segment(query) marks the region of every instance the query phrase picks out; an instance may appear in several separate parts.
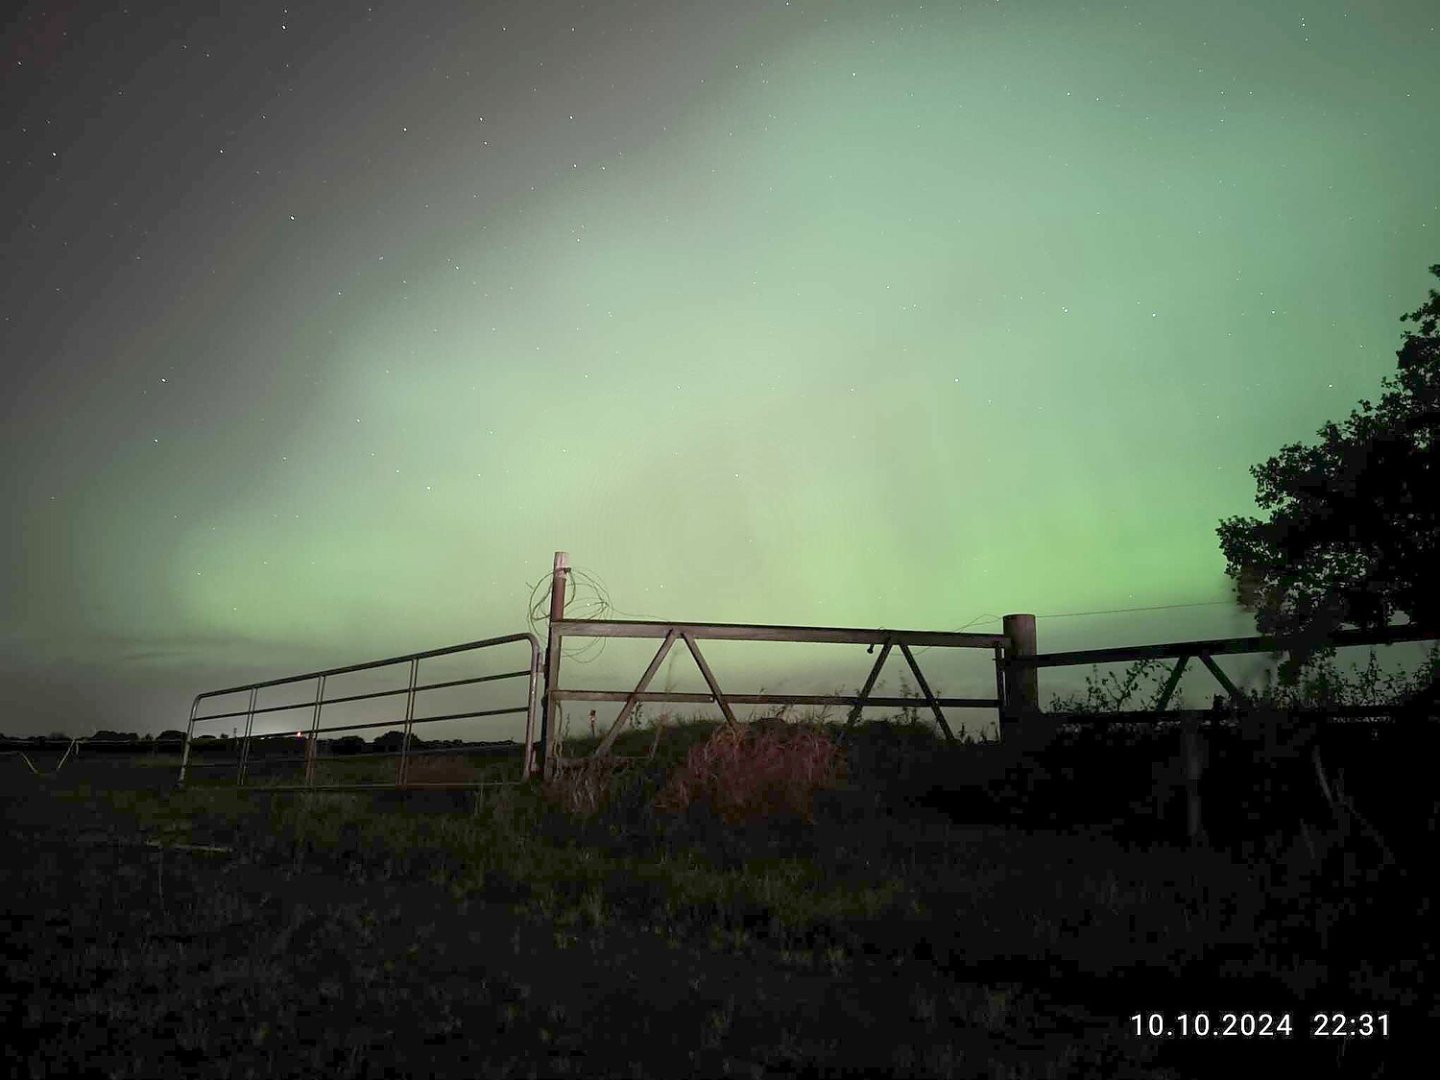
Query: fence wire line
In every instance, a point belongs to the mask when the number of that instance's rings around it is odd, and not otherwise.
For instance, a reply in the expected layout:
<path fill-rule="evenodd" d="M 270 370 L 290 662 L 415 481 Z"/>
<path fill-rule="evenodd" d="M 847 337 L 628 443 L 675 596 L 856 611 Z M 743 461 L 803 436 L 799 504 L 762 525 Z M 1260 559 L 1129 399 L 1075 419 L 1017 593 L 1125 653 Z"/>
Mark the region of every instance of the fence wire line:
<path fill-rule="evenodd" d="M 1220 601 L 1144 606 L 1076 612 L 1036 614 L 1035 618 L 1063 618 L 1215 606 L 1231 606 L 1234 601 Z M 602 610 L 607 610 L 618 614 L 664 621 L 664 617 L 648 613 L 635 613 L 616 608 L 609 603 L 606 589 L 596 576 L 572 567 L 570 573 L 572 587 L 576 578 L 584 579 L 597 593 L 596 599 L 588 602 Z M 542 600 L 535 602 L 535 594 L 545 580 L 542 576 L 531 590 L 530 624 L 533 631 L 537 621 L 547 620 L 550 589 Z M 1003 622 L 1002 617 L 986 613 L 951 631 L 960 633 L 981 622 Z M 567 615 L 571 600 L 567 598 Z M 925 650 L 937 646 L 926 646 Z"/>
<path fill-rule="evenodd" d="M 598 576 L 572 566 L 567 575 L 570 587 L 567 592 L 566 613 L 568 618 L 580 580 L 596 593 L 593 599 L 582 601 L 586 608 L 574 617 L 600 620 L 607 619 L 607 613 L 664 621 L 664 617 L 648 613 L 635 613 L 616 608 L 609 601 L 608 591 Z M 540 577 L 531 588 L 528 619 L 531 631 L 538 634 L 538 623 L 548 621 L 550 596 L 553 592 L 553 569 L 550 574 Z M 1063 618 L 1215 606 L 1229 606 L 1233 600 L 1149 606 L 1078 612 L 1039 614 L 1036 619 Z M 572 658 L 581 663 L 590 663 L 599 659 L 609 638 L 596 638 L 573 654 L 562 649 L 562 656 Z M 981 623 L 1003 623 L 1002 617 L 986 613 L 951 631 L 959 633 Z M 679 654 L 672 651 L 667 671 L 665 693 L 670 691 L 674 664 Z M 541 599 L 536 597 L 548 576 L 552 582 Z M 923 654 L 936 645 L 912 650 L 913 655 Z M 593 648 L 595 654 L 587 659 L 579 659 Z"/>

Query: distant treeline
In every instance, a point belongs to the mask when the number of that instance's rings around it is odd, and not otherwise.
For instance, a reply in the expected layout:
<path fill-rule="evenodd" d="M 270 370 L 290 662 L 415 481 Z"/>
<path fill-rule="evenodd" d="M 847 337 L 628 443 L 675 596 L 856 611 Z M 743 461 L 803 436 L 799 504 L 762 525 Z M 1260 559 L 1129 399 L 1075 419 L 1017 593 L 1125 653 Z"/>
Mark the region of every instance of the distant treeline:
<path fill-rule="evenodd" d="M 171 729 L 155 735 L 100 730 L 93 735 L 77 739 L 86 752 L 123 753 L 178 753 L 184 746 L 185 732 Z M 317 750 L 327 754 L 393 753 L 399 751 L 404 737 L 402 732 L 388 731 L 371 741 L 356 735 L 317 739 Z M 306 739 L 303 735 L 274 735 L 252 737 L 249 755 L 288 756 L 301 752 Z M 73 741 L 71 736 L 54 733 L 44 736 L 15 737 L 0 735 L 0 749 L 56 747 L 68 746 Z M 192 752 L 234 752 L 244 741 L 243 737 L 205 735 L 196 736 L 191 745 Z M 426 740 L 411 734 L 410 750 L 514 745 L 513 741 L 475 743 L 462 740 Z"/>

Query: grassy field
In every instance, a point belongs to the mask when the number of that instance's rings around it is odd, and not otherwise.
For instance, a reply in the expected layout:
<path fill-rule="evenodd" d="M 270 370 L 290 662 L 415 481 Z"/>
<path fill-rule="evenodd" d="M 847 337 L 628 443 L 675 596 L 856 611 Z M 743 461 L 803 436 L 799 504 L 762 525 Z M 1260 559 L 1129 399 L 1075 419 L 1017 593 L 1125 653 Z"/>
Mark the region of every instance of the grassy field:
<path fill-rule="evenodd" d="M 822 719 L 752 727 L 730 742 L 715 721 L 672 721 L 621 735 L 619 767 L 569 769 L 559 783 L 455 792 L 277 794 L 212 785 L 172 790 L 178 759 L 81 757 L 44 779 L 11 762 L 4 788 L 5 1006 L 15 1075 L 85 1077 L 701 1076 L 1186 1077 L 1257 1064 L 1326 1076 L 1399 1076 L 1398 1048 L 1436 1032 L 1433 907 L 1423 873 L 1434 853 L 1434 726 L 1305 735 L 1332 765 L 1326 789 L 1282 726 L 1209 734 L 1205 843 L 1180 843 L 1163 767 L 1174 734 L 1065 733 L 1044 753 L 1023 758 L 994 743 L 949 747 L 910 710 L 842 733 Z M 1291 1036 L 1200 1039 L 1136 1037 L 1132 1014 L 1290 1013 Z M 1315 1012 L 1388 1012 L 1389 1039 L 1312 1036 Z M 450 755 L 424 763 L 422 778 L 475 780 L 516 765 Z M 321 760 L 334 780 L 381 775 L 391 762 Z M 596 740 L 568 740 L 564 753 L 579 758 Z"/>

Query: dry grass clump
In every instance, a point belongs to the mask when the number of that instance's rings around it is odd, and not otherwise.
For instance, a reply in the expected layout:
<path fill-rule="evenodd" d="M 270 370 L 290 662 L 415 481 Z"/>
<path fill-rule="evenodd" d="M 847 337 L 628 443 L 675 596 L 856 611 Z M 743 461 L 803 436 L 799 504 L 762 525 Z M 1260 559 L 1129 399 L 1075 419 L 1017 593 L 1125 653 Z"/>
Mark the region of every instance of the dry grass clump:
<path fill-rule="evenodd" d="M 615 790 L 614 780 L 619 772 L 635 760 L 649 761 L 654 759 L 668 714 L 663 714 L 655 726 L 652 744 L 647 755 L 639 759 L 617 757 L 612 755 L 565 759 L 563 739 L 560 746 L 561 758 L 554 776 L 542 784 L 543 797 L 573 817 L 588 818 L 596 814 Z M 591 729 L 594 734 L 594 713 L 591 713 Z"/>
<path fill-rule="evenodd" d="M 593 816 L 605 802 L 607 794 L 611 791 L 613 777 L 626 762 L 610 756 L 592 757 L 564 761 L 553 778 L 544 783 L 543 792 L 547 799 L 570 815 L 583 818 Z"/>
<path fill-rule="evenodd" d="M 680 814 L 696 799 L 707 799 L 719 817 L 730 825 L 788 812 L 813 823 L 813 796 L 819 788 L 835 786 L 847 773 L 843 754 L 828 735 L 814 727 L 788 724 L 778 718 L 766 718 L 751 725 L 723 724 L 705 743 L 691 748 L 684 765 L 672 773 L 653 804 L 659 810 Z"/>
<path fill-rule="evenodd" d="M 406 769 L 406 783 L 472 783 L 478 778 L 478 767 L 460 755 L 427 755 L 410 755 Z M 398 760 L 395 767 L 399 770 Z"/>
<path fill-rule="evenodd" d="M 706 801 L 726 824 L 740 824 L 780 814 L 794 814 L 813 824 L 813 797 L 818 790 L 838 785 L 848 774 L 843 752 L 819 724 L 788 723 L 778 716 L 762 718 L 748 724 L 722 723 L 705 741 L 689 748 L 684 762 L 668 774 L 650 805 L 658 812 L 681 814 L 695 801 Z M 670 716 L 660 716 L 648 754 L 639 757 L 593 756 L 560 759 L 554 776 L 541 787 L 546 799 L 573 817 L 592 818 L 618 790 L 617 776 L 629 766 L 654 761 L 663 729 Z"/>

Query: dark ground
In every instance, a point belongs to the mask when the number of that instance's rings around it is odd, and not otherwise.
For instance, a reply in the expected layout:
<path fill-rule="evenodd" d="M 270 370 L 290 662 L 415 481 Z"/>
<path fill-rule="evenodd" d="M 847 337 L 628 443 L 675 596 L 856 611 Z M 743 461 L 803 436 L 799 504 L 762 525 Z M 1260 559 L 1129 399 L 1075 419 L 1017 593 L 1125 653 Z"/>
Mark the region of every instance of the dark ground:
<path fill-rule="evenodd" d="M 146 848 L 144 830 L 109 807 L 106 797 L 62 799 L 59 787 L 8 759 L 0 805 L 5 976 L 0 998 L 10 1036 L 5 1065 L 16 1076 L 744 1076 L 855 1075 L 1184 1077 L 1243 1067 L 1294 1070 L 1308 1076 L 1395 1076 L 1396 1049 L 1423 1025 L 1433 1035 L 1434 998 L 1406 1003 L 1404 986 L 1328 970 L 1321 985 L 1297 998 L 1296 982 L 1253 962 L 1255 951 L 1231 945 L 1179 969 L 1158 965 L 1117 967 L 1077 952 L 997 948 L 934 920 L 855 926 L 844 968 L 796 964 L 762 944 L 741 955 L 708 946 L 703 913 L 684 928 L 623 916 L 561 934 L 547 918 L 513 911 L 524 885 L 498 883 L 493 895 L 458 904 L 445 888 L 408 877 L 403 867 L 369 873 L 366 852 L 311 853 L 298 868 L 291 852 L 259 847 L 217 855 Z M 1136 1011 L 1189 1011 L 1294 1010 L 1296 1038 L 1200 1044 L 1131 1039 L 1125 1017 Z M 974 829 L 973 838 L 1034 867 L 1087 849 L 1082 838 L 1059 831 L 991 826 Z M 60 777 L 65 789 L 167 788 L 174 773 L 94 758 L 68 762 Z M 1389 1010 L 1397 1034 L 1387 1041 L 1309 1039 L 1306 1029 L 1323 996 L 1325 1008 Z M 1296 919 L 1313 922 L 1313 909 L 1296 905 Z"/>

